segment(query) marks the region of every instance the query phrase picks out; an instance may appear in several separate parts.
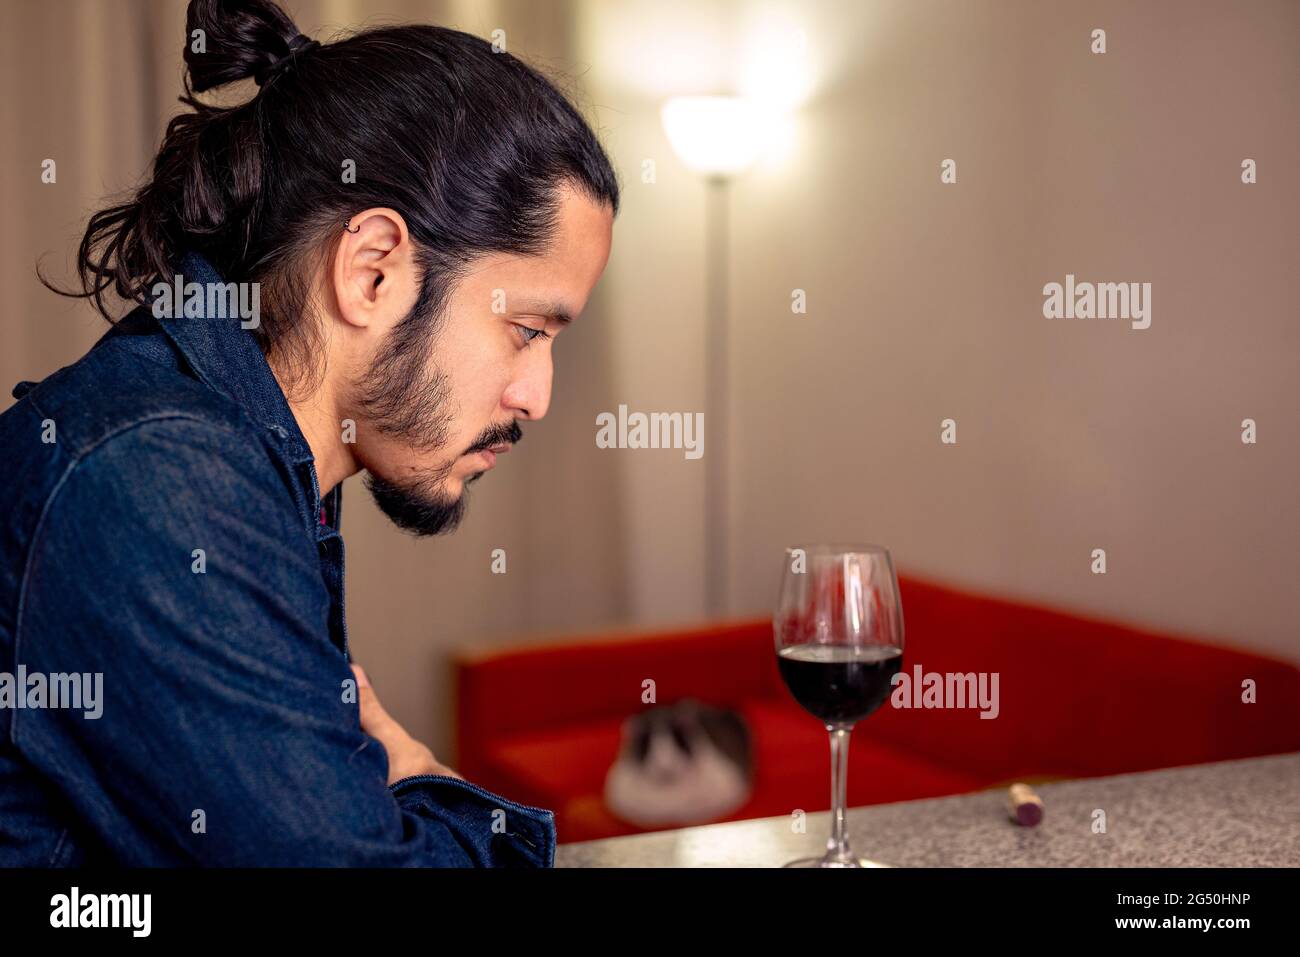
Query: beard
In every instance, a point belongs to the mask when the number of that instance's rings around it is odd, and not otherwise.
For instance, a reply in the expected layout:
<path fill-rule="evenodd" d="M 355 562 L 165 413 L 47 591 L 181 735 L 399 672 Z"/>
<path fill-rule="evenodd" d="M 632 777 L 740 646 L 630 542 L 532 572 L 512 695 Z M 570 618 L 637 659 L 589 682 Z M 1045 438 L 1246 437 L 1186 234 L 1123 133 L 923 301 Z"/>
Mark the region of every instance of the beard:
<path fill-rule="evenodd" d="M 363 482 L 380 510 L 398 527 L 417 536 L 430 536 L 454 531 L 464 516 L 467 506 L 467 494 L 463 489 L 461 495 L 454 498 L 447 493 L 440 482 L 431 486 L 424 482 L 408 485 L 394 483 L 368 472 Z M 466 485 L 482 476 L 480 471 L 467 481 Z"/>
<path fill-rule="evenodd" d="M 451 428 L 453 404 L 446 375 L 427 360 L 430 347 L 422 323 L 412 321 L 420 306 L 395 328 L 369 368 L 353 403 L 369 428 L 414 450 L 430 453 L 445 449 Z M 367 471 L 364 483 L 379 509 L 398 527 L 418 537 L 454 532 L 466 512 L 468 486 L 484 474 L 479 470 L 464 482 L 459 496 L 449 494 L 446 481 L 457 459 L 452 457 L 443 467 L 423 471 L 407 481 L 395 481 Z M 507 427 L 490 427 L 463 454 L 480 451 L 502 442 L 517 443 L 523 434 L 514 421 Z"/>

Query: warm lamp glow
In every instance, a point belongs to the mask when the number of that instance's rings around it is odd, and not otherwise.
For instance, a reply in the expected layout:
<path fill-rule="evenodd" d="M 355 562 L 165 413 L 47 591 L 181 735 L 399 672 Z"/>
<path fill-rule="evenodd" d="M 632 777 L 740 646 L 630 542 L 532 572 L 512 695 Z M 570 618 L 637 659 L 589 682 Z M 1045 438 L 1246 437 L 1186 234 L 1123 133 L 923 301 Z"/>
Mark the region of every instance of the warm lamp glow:
<path fill-rule="evenodd" d="M 708 176 L 731 176 L 748 169 L 761 155 L 772 130 L 764 111 L 752 100 L 736 97 L 712 96 L 690 96 L 670 98 L 662 107 L 662 122 L 671 145 L 681 160 L 694 171 Z"/>

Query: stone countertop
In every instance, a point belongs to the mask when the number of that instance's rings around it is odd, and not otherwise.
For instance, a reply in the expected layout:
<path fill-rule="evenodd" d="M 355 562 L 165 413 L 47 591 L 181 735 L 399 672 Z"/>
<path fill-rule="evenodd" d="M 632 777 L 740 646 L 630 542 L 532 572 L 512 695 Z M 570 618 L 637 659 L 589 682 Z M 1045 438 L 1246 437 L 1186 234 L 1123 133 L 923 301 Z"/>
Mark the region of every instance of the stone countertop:
<path fill-rule="evenodd" d="M 1046 807 L 1043 822 L 1033 829 L 1016 826 L 1007 817 L 1004 788 L 958 796 L 853 808 L 846 811 L 850 842 L 857 856 L 892 866 L 1171 867 L 1300 866 L 1300 752 L 1289 754 L 1047 784 L 1034 788 Z M 795 833 L 790 816 L 780 816 L 561 845 L 556 850 L 556 867 L 768 867 L 823 853 L 830 828 L 830 811 L 807 814 L 805 833 Z M 1105 833 L 1094 833 L 1094 811 L 1105 812 Z"/>

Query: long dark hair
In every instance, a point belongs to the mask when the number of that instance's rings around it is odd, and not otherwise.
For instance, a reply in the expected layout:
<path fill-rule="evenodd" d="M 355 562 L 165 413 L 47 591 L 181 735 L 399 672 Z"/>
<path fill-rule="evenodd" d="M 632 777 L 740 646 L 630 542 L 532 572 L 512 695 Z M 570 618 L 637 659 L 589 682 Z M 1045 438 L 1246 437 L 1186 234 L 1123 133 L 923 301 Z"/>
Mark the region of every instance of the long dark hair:
<path fill-rule="evenodd" d="M 419 301 L 395 334 L 412 343 L 427 337 L 465 263 L 486 252 L 534 253 L 543 249 L 555 221 L 560 185 L 571 185 L 617 212 L 620 194 L 616 176 L 593 131 L 556 86 L 517 58 L 468 33 L 419 24 L 372 29 L 329 44 L 308 43 L 285 13 L 269 0 L 191 0 L 187 12 L 183 103 L 194 109 L 170 120 L 150 178 L 128 201 L 93 214 L 77 252 L 81 291 L 58 293 L 92 299 L 108 321 L 114 321 L 103 295 L 110 288 L 127 301 L 145 302 L 154 283 L 175 273 L 181 254 L 190 248 L 206 256 L 226 280 L 260 283 L 261 322 L 255 333 L 263 350 L 296 381 L 313 373 L 314 330 L 302 320 L 314 266 L 325 261 L 349 216 L 369 207 L 392 207 L 404 216 L 424 275 Z M 250 76 L 261 86 L 251 101 L 227 109 L 202 103 L 193 95 Z M 355 182 L 344 182 L 345 162 L 355 162 Z"/>

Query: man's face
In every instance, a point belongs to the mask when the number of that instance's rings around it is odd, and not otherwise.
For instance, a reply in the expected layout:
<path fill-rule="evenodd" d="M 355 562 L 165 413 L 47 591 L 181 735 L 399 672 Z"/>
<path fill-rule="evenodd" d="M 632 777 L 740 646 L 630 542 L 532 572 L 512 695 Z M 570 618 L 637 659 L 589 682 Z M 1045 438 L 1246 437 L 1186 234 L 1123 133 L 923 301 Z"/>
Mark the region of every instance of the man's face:
<path fill-rule="evenodd" d="M 613 210 L 567 187 L 561 194 L 556 227 L 549 248 L 541 255 L 490 254 L 474 262 L 450 295 L 431 347 L 427 340 L 404 342 L 396 330 L 377 348 L 364 377 L 354 384 L 351 405 L 357 426 L 356 457 L 368 474 L 366 483 L 380 508 L 399 526 L 420 536 L 452 531 L 463 517 L 467 486 L 493 467 L 496 457 L 521 439 L 520 420 L 541 420 L 548 408 L 552 382 L 552 343 L 563 328 L 581 313 L 610 256 Z"/>

